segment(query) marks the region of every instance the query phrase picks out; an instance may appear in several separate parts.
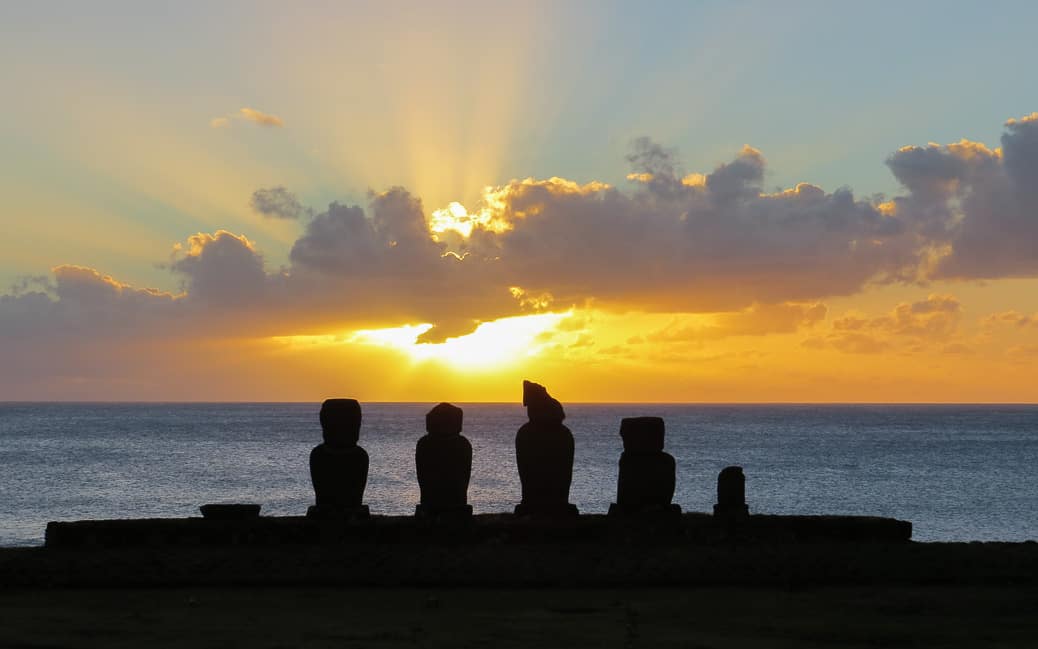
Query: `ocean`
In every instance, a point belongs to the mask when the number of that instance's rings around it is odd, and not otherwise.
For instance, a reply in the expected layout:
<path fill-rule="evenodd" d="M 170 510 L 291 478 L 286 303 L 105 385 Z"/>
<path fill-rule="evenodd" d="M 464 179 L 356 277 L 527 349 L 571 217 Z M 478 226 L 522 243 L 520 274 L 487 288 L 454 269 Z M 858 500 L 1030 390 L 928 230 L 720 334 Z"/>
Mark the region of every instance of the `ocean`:
<path fill-rule="evenodd" d="M 1038 405 L 732 405 L 566 404 L 567 421 L 576 443 L 571 500 L 584 513 L 604 513 L 615 498 L 621 417 L 653 415 L 666 419 L 666 449 L 678 461 L 675 500 L 686 511 L 712 512 L 718 471 L 731 464 L 744 467 L 747 499 L 751 513 L 876 515 L 911 520 L 918 541 L 1024 541 L 1038 538 Z M 307 455 L 321 439 L 317 404 L 144 404 L 0 403 L 0 546 L 42 545 L 46 522 L 56 520 L 198 516 L 199 505 L 216 502 L 259 502 L 265 515 L 303 515 L 313 499 Z M 371 457 L 365 500 L 374 514 L 412 514 L 419 496 L 414 467 L 414 444 L 424 432 L 424 415 L 434 404 L 364 403 L 361 443 Z M 527 417 L 519 404 L 456 404 L 465 408 L 464 431 L 475 451 L 468 499 L 476 513 L 511 511 L 521 495 L 514 454 L 514 436 Z"/>

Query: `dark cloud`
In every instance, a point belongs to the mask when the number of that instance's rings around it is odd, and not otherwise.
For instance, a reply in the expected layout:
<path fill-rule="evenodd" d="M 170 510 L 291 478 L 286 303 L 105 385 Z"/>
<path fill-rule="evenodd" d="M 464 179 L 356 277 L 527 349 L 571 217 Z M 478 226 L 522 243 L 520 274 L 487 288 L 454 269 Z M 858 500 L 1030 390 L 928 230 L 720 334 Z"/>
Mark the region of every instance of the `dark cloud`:
<path fill-rule="evenodd" d="M 292 294 L 309 296 L 308 310 L 335 311 L 341 323 L 360 318 L 369 321 L 392 319 L 398 322 L 429 322 L 435 326 L 422 335 L 422 342 L 440 342 L 446 338 L 471 333 L 480 322 L 518 313 L 525 309 L 524 297 L 512 293 L 510 286 L 489 274 L 491 264 L 475 258 L 463 260 L 448 251 L 446 245 L 430 237 L 421 201 L 402 188 L 395 188 L 371 196 L 368 213 L 360 207 L 334 203 L 308 223 L 305 231 L 292 247 L 290 255 L 291 265 L 285 288 Z"/>
<path fill-rule="evenodd" d="M 372 224 L 360 206 L 347 206 L 332 202 L 326 212 L 319 214 L 307 225 L 305 233 L 294 243 L 290 253 L 291 262 L 297 267 L 331 273 L 361 272 L 373 262 L 375 256 L 374 243 L 375 237 Z"/>
<path fill-rule="evenodd" d="M 442 262 L 447 248 L 430 237 L 421 202 L 402 188 L 394 188 L 371 197 L 370 219 L 361 207 L 332 203 L 326 211 L 315 216 L 291 250 L 290 257 L 294 267 L 304 271 L 313 271 L 336 276 L 406 277 L 426 274 L 439 266 L 449 268 L 450 261 Z"/>
<path fill-rule="evenodd" d="M 184 287 L 191 300 L 197 300 L 220 306 L 256 301 L 265 292 L 269 279 L 265 270 L 262 256 L 246 237 L 233 234 L 225 230 L 219 230 L 214 234 L 200 233 L 189 237 L 187 249 L 182 249 L 183 254 L 172 262 L 171 269 L 183 278 Z"/>
<path fill-rule="evenodd" d="M 887 162 L 895 176 L 909 191 L 909 195 L 895 199 L 896 213 L 903 220 L 913 224 L 923 237 L 922 244 L 930 249 L 930 263 L 923 271 L 930 278 L 976 278 L 1031 277 L 1038 273 L 1038 193 L 1038 117 L 1037 113 L 1024 118 L 1007 121 L 999 150 L 992 150 L 981 144 L 965 140 L 945 146 L 905 147 L 891 156 Z"/>
<path fill-rule="evenodd" d="M 309 213 L 306 207 L 301 204 L 296 195 L 288 190 L 282 185 L 269 188 L 262 188 L 254 191 L 250 199 L 250 207 L 256 212 L 264 216 L 283 219 L 297 219 Z"/>
<path fill-rule="evenodd" d="M 681 176 L 676 158 L 677 154 L 676 150 L 666 148 L 646 137 L 642 137 L 635 140 L 632 144 L 632 152 L 625 157 L 633 170 L 628 179 L 639 180 L 647 184 L 653 192 L 659 195 L 674 195 L 682 192 Z"/>
<path fill-rule="evenodd" d="M 721 165 L 707 176 L 706 184 L 711 200 L 716 204 L 725 205 L 739 199 L 752 199 L 759 196 L 764 174 L 765 161 L 760 152 L 747 145 L 732 162 Z"/>
<path fill-rule="evenodd" d="M 493 259 L 491 275 L 527 290 L 549 292 L 562 304 L 591 299 L 614 306 L 676 312 L 736 310 L 752 304 L 807 300 L 858 292 L 870 281 L 896 279 L 913 273 L 919 259 L 914 237 L 900 220 L 883 214 L 872 202 L 857 200 L 848 189 L 829 193 L 807 184 L 774 195 L 759 192 L 764 162 L 759 153 L 748 148 L 731 163 L 719 167 L 699 185 L 672 178 L 663 183 L 664 193 L 656 192 L 658 175 L 637 177 L 644 187 L 630 195 L 599 183 L 581 185 L 560 179 L 512 181 L 489 196 L 496 222 L 509 224 L 505 232 L 475 230 L 465 262 Z"/>
<path fill-rule="evenodd" d="M 50 284 L 50 278 L 46 275 L 32 275 L 30 276 L 23 276 L 15 279 L 9 287 L 8 292 L 9 295 L 17 295 L 39 289 L 45 291 Z"/>
<path fill-rule="evenodd" d="M 0 339 L 46 339 L 50 344 L 63 337 L 79 338 L 85 336 L 94 339 L 133 335 L 152 335 L 162 328 L 162 321 L 175 313 L 178 296 L 155 290 L 134 288 L 90 268 L 72 265 L 62 265 L 52 269 L 52 278 L 44 283 L 34 282 L 34 290 L 0 296 Z"/>

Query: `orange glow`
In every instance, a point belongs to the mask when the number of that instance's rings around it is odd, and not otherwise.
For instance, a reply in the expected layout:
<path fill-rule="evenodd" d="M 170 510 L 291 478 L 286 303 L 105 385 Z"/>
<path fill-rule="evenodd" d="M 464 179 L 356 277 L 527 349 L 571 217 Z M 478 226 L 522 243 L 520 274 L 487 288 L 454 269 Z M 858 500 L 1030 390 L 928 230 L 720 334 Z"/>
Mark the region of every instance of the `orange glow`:
<path fill-rule="evenodd" d="M 238 341 L 225 350 L 229 355 L 248 346 L 259 395 L 248 398 L 313 399 L 331 389 L 374 400 L 513 401 L 521 378 L 542 381 L 570 402 L 981 402 L 1034 401 L 1034 350 L 1038 348 L 1038 298 L 1020 300 L 1017 296 L 1034 294 L 1034 280 L 1016 280 L 995 286 L 934 285 L 929 292 L 895 285 L 821 303 L 796 303 L 715 314 L 614 312 L 592 308 L 577 308 L 483 322 L 473 333 L 436 344 L 416 342 L 433 325 L 414 323 L 319 335 L 284 336 L 256 341 Z M 516 289 L 519 300 L 542 300 Z M 980 384 L 973 379 L 980 374 L 990 378 Z"/>
<path fill-rule="evenodd" d="M 472 334 L 447 339 L 441 343 L 419 343 L 417 338 L 434 326 L 429 323 L 415 324 L 389 328 L 359 330 L 347 335 L 291 336 L 274 338 L 280 342 L 287 343 L 292 347 L 340 345 L 357 345 L 381 347 L 403 352 L 415 363 L 434 361 L 459 369 L 482 371 L 502 369 L 524 359 L 537 356 L 544 347 L 543 336 L 569 315 L 568 313 L 545 313 L 535 315 L 506 318 L 480 324 Z"/>

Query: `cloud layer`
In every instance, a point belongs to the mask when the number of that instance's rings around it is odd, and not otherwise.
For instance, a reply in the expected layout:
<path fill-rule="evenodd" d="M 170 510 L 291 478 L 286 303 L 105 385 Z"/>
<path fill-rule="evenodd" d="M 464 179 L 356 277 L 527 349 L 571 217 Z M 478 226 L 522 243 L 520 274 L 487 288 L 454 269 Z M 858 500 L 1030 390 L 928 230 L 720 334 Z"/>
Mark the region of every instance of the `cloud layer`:
<path fill-rule="evenodd" d="M 637 141 L 630 155 L 632 187 L 626 191 L 598 182 L 582 184 L 560 178 L 515 180 L 486 192 L 468 238 L 432 235 L 421 199 L 398 187 L 372 195 L 367 207 L 334 203 L 314 214 L 283 186 L 259 189 L 250 197 L 253 210 L 267 217 L 301 220 L 302 232 L 291 248 L 288 268 L 267 269 L 262 254 L 246 236 L 222 230 L 189 236 L 168 266 L 183 288 L 178 295 L 130 287 L 89 268 L 56 266 L 49 280 L 26 284 L 0 298 L 0 324 L 4 338 L 147 332 L 206 331 L 225 336 L 244 331 L 266 335 L 422 322 L 435 324 L 423 340 L 434 341 L 469 332 L 481 321 L 540 310 L 592 304 L 603 309 L 687 313 L 727 313 L 716 327 L 674 334 L 713 337 L 787 331 L 825 318 L 824 298 L 858 293 L 872 283 L 919 282 L 937 278 L 1038 277 L 1038 116 L 1008 121 L 999 150 L 972 142 L 904 148 L 892 154 L 886 163 L 907 192 L 888 201 L 856 198 L 849 188 L 828 192 L 807 182 L 774 194 L 763 191 L 767 160 L 751 146 L 706 174 L 683 174 L 674 153 L 647 139 Z M 837 321 L 825 344 L 851 348 L 856 336 L 878 328 L 891 335 L 935 335 L 951 325 L 957 312 L 951 301 L 910 304 L 880 322 Z M 280 118 L 243 108 L 240 117 L 264 125 L 281 126 Z"/>

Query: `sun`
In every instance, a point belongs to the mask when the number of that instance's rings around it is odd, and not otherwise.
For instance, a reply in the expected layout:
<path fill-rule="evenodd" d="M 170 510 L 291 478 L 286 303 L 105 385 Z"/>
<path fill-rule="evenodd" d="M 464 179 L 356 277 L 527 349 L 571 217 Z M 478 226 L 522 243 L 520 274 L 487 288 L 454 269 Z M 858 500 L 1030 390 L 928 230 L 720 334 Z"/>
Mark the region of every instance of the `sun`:
<path fill-rule="evenodd" d="M 447 207 L 435 210 L 431 214 L 429 220 L 429 230 L 434 235 L 442 234 L 448 231 L 454 231 L 466 238 L 470 236 L 474 226 L 474 220 L 468 213 L 467 209 L 460 202 L 450 202 Z"/>
<path fill-rule="evenodd" d="M 490 187 L 485 187 L 480 201 L 478 210 L 470 211 L 463 205 L 456 201 L 450 202 L 447 207 L 432 211 L 428 219 L 428 228 L 434 239 L 439 240 L 446 234 L 455 233 L 466 239 L 470 237 L 476 227 L 486 230 L 499 233 L 510 229 L 511 225 L 501 217 L 502 202 L 500 196 L 500 190 Z"/>

